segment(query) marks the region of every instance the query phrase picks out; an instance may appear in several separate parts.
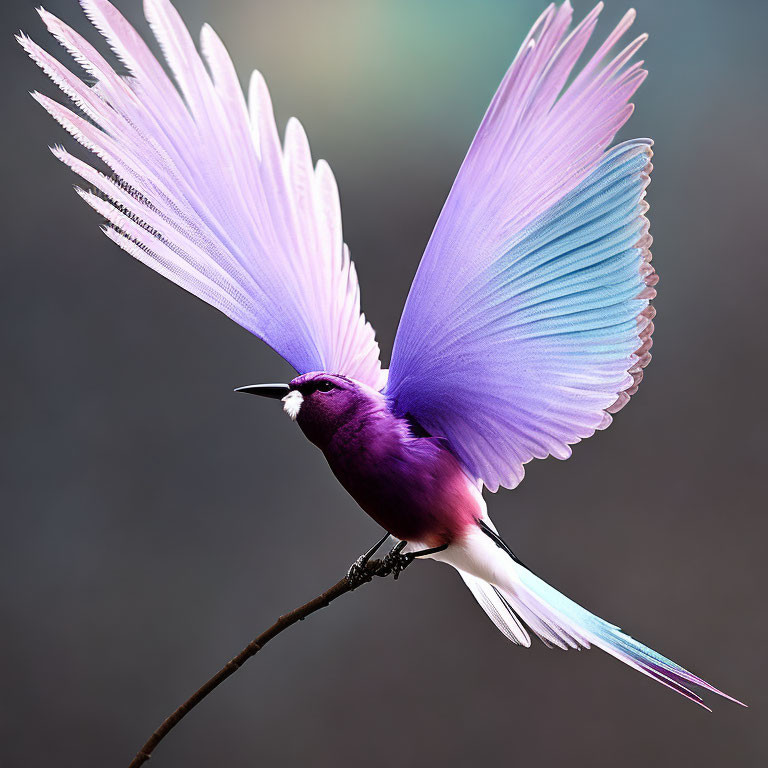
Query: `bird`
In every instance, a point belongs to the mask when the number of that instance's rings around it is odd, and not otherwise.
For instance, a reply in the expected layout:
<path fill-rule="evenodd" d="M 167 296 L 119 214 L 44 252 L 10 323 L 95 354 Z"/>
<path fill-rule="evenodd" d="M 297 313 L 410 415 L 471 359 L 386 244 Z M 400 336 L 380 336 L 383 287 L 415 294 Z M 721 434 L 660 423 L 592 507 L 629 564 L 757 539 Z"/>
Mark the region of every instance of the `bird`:
<path fill-rule="evenodd" d="M 648 35 L 623 42 L 636 14 L 630 9 L 588 57 L 584 53 L 598 22 L 602 2 L 574 25 L 571 3 L 549 4 L 525 37 L 480 123 L 418 265 L 395 336 L 388 370 L 383 367 L 373 328 L 362 312 L 356 271 L 343 237 L 338 189 L 328 163 L 313 160 L 304 128 L 296 118 L 288 120 L 281 140 L 264 77 L 254 70 L 245 96 L 227 49 L 209 24 L 201 27 L 199 49 L 170 0 L 144 0 L 145 14 L 170 74 L 138 33 L 108 0 L 80 0 L 85 13 L 120 62 L 117 69 L 80 34 L 43 8 L 38 11 L 46 28 L 85 73 L 79 76 L 23 33 L 16 39 L 72 103 L 69 107 L 37 91 L 32 97 L 96 159 L 88 163 L 58 144 L 51 152 L 86 183 L 75 190 L 101 216 L 105 235 L 134 258 L 231 318 L 282 356 L 299 374 L 288 383 L 247 385 L 237 391 L 279 400 L 288 416 L 323 454 L 334 476 L 386 535 L 349 569 L 349 579 L 359 579 L 368 560 L 391 536 L 396 540 L 385 560 L 396 575 L 419 558 L 450 564 L 499 630 L 513 643 L 527 647 L 535 635 L 547 646 L 567 649 L 598 648 L 709 710 L 696 689 L 737 700 L 573 602 L 523 564 L 493 526 L 483 493 L 517 487 L 529 460 L 570 457 L 573 445 L 606 428 L 637 390 L 651 354 L 657 275 L 651 261 L 647 191 L 652 167 L 651 139 L 614 140 L 633 112 L 632 98 L 648 73 L 636 56 Z"/>

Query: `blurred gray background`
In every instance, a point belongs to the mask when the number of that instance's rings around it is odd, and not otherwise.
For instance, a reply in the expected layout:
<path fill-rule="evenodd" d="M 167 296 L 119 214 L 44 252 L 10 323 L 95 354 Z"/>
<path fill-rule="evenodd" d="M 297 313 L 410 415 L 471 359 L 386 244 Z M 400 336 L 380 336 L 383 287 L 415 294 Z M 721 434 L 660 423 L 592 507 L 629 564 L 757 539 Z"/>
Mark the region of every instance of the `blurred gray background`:
<path fill-rule="evenodd" d="M 573 653 L 513 647 L 497 632 L 450 569 L 430 563 L 413 567 L 399 580 L 371 584 L 285 634 L 195 711 L 156 753 L 157 767 L 472 765 L 758 767 L 768 764 L 766 676 L 766 356 L 766 96 L 768 7 L 763 2 L 639 2 L 637 30 L 652 33 L 643 55 L 651 72 L 623 137 L 651 135 L 656 141 L 655 170 L 649 196 L 660 290 L 653 362 L 638 396 L 609 430 L 576 447 L 572 460 L 533 463 L 521 488 L 489 498 L 491 513 L 521 558 L 567 594 L 751 705 L 748 711 L 709 696 L 710 715 L 599 652 Z M 123 766 L 166 714 L 273 619 L 333 583 L 380 533 L 335 482 L 320 455 L 274 405 L 232 394 L 236 385 L 290 376 L 284 362 L 245 331 L 135 262 L 99 233 L 98 219 L 70 190 L 75 179 L 45 148 L 68 138 L 26 94 L 34 88 L 59 96 L 11 38 L 20 27 L 55 52 L 29 0 L 6 0 L 0 7 L 4 80 L 2 215 L 2 454 L 0 766 Z M 484 108 L 543 2 L 256 2 L 249 0 L 177 0 L 193 32 L 210 20 L 228 46 L 243 80 L 258 66 L 270 84 L 280 123 L 299 115 L 319 156 L 331 162 L 340 186 L 347 238 L 358 268 L 365 306 L 387 358 L 402 304 L 427 238 Z M 73 0 L 51 0 L 45 6 L 94 40 L 98 39 Z M 627 8 L 628 0 L 610 0 L 597 34 L 603 36 Z M 138 0 L 119 0 L 118 7 L 146 33 Z M 591 4 L 576 0 L 579 18 Z"/>

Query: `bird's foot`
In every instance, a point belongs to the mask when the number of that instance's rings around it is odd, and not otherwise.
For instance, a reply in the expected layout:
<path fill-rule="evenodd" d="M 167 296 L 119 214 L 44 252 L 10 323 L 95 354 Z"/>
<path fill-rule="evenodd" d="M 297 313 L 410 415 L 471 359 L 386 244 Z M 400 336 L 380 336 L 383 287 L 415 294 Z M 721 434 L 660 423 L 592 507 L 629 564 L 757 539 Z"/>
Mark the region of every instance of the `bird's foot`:
<path fill-rule="evenodd" d="M 346 578 L 350 585 L 353 589 L 372 580 L 373 575 L 366 567 L 369 559 L 363 554 L 351 565 L 346 574 Z"/>
<path fill-rule="evenodd" d="M 448 544 L 412 552 L 403 553 L 403 549 L 407 546 L 408 541 L 399 541 L 384 558 L 369 565 L 371 558 L 391 534 L 386 534 L 380 541 L 352 564 L 346 574 L 346 578 L 353 590 L 359 586 L 372 580 L 374 576 L 385 577 L 392 575 L 396 581 L 399 576 L 416 558 L 430 555 L 445 550 Z"/>
<path fill-rule="evenodd" d="M 417 558 L 431 555 L 445 550 L 449 546 L 447 544 L 420 550 L 404 553 L 402 551 L 408 542 L 406 541 L 399 541 L 382 561 L 382 567 L 379 575 L 386 576 L 393 575 L 396 580 L 400 573 L 412 563 Z"/>
<path fill-rule="evenodd" d="M 412 563 L 416 556 L 414 553 L 403 553 L 402 550 L 409 543 L 405 541 L 401 541 L 395 545 L 382 561 L 382 576 L 392 575 L 396 581 L 400 573 Z"/>
<path fill-rule="evenodd" d="M 374 574 L 371 570 L 367 568 L 370 559 L 387 539 L 390 533 L 388 533 L 364 554 L 359 557 L 350 567 L 347 572 L 346 578 L 352 588 L 353 589 L 372 580 Z"/>

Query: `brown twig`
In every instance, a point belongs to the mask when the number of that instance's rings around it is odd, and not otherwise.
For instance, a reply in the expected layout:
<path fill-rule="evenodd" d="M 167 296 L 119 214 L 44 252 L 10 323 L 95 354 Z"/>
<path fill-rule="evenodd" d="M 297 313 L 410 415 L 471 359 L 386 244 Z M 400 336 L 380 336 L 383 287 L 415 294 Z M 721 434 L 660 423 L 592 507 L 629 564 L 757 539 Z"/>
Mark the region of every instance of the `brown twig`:
<path fill-rule="evenodd" d="M 337 598 L 372 580 L 376 576 L 385 577 L 394 572 L 392 567 L 386 560 L 370 560 L 363 568 L 362 575 L 353 582 L 347 576 L 312 600 L 279 618 L 274 624 L 253 640 L 200 688 L 163 721 L 135 756 L 128 768 L 137 768 L 149 760 L 156 747 L 181 720 L 198 704 L 225 680 L 234 673 L 249 659 L 261 650 L 265 644 L 289 627 L 328 605 Z"/>

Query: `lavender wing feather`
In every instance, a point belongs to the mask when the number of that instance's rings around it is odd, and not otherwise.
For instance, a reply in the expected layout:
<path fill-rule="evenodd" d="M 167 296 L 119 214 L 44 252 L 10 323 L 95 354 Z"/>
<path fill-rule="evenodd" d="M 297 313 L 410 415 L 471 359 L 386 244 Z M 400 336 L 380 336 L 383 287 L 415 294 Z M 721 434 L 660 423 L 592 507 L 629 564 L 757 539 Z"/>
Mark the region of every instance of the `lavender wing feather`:
<path fill-rule="evenodd" d="M 386 391 L 397 413 L 413 416 L 428 432 L 446 438 L 469 472 L 494 491 L 501 485 L 513 488 L 522 480 L 526 461 L 551 455 L 563 459 L 570 455 L 570 445 L 602 429 L 635 390 L 649 357 L 656 276 L 651 268 L 645 194 L 650 172 L 651 142 L 643 138 L 607 149 L 633 109 L 628 101 L 647 74 L 632 58 L 646 37 L 642 35 L 611 58 L 610 53 L 635 17 L 631 10 L 566 87 L 566 83 L 593 30 L 601 7 L 597 7 L 568 35 L 572 12 L 567 2 L 558 8 L 550 6 L 533 27 L 494 97 L 456 179 L 419 266 L 397 332 Z"/>
<path fill-rule="evenodd" d="M 357 277 L 342 235 L 339 199 L 333 173 L 322 159 L 313 167 L 306 135 L 298 120 L 290 119 L 281 147 L 266 83 L 257 71 L 252 76 L 247 104 L 232 63 L 220 39 L 207 24 L 201 31 L 201 47 L 207 69 L 178 13 L 167 0 L 145 0 L 146 16 L 178 85 L 169 78 L 144 41 L 107 0 L 81 0 L 84 10 L 130 74 L 122 77 L 85 39 L 47 11 L 39 11 L 47 28 L 95 83 L 89 86 L 23 34 L 18 41 L 77 107 L 75 112 L 40 94 L 33 94 L 46 110 L 110 169 L 106 175 L 57 146 L 53 153 L 94 189 L 78 193 L 108 221 L 103 231 L 126 252 L 219 310 L 274 348 L 301 373 L 322 369 L 345 374 L 375 387 L 382 385 L 379 352 L 373 330 L 361 313 Z"/>

